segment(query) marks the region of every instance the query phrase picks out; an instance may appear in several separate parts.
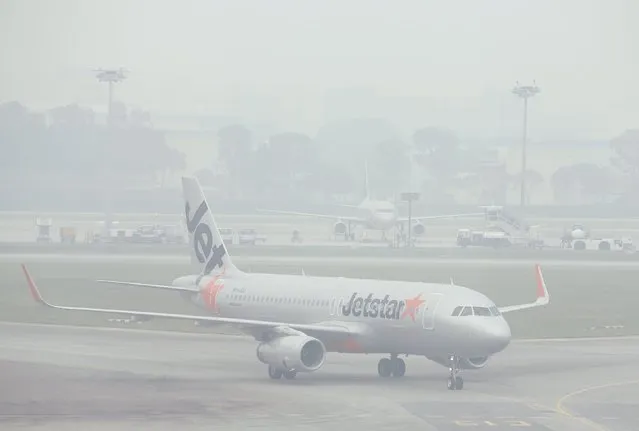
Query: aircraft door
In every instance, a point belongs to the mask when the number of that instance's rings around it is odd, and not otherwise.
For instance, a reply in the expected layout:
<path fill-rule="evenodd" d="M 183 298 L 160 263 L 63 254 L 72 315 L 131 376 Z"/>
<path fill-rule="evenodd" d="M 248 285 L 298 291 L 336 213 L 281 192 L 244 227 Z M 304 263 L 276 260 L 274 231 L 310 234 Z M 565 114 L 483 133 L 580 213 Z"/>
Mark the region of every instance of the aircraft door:
<path fill-rule="evenodd" d="M 443 298 L 443 294 L 439 293 L 433 293 L 428 295 L 428 300 L 422 306 L 421 312 L 422 318 L 422 323 L 423 329 L 428 330 L 434 330 L 435 326 L 435 321 L 436 311 L 439 304 L 442 298 Z"/>

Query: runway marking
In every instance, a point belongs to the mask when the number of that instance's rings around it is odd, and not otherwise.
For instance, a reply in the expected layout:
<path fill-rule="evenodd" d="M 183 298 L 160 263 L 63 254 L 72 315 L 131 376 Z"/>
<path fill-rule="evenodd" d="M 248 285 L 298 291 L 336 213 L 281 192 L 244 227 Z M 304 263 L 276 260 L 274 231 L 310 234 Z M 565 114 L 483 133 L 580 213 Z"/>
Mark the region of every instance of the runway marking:
<path fill-rule="evenodd" d="M 622 386 L 626 386 L 635 384 L 639 384 L 639 379 L 636 380 L 617 382 L 587 387 L 571 392 L 561 397 L 557 402 L 555 407 L 556 411 L 570 418 L 579 420 L 586 425 L 598 431 L 608 431 L 608 428 L 587 418 L 580 415 L 577 415 L 569 411 L 563 404 L 569 399 L 582 394 L 598 390 Z"/>
<path fill-rule="evenodd" d="M 489 420 L 485 419 L 483 420 L 479 420 L 459 419 L 452 422 L 459 427 L 501 427 L 505 426 L 514 427 L 531 427 L 532 424 L 523 420 L 515 419 L 498 420 L 498 419 Z"/>

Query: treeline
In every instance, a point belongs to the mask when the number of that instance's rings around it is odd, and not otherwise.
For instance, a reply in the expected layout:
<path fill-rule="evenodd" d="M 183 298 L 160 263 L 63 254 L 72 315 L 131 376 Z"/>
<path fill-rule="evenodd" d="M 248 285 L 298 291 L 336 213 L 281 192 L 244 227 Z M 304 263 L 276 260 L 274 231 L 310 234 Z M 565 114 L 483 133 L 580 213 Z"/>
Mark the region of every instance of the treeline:
<path fill-rule="evenodd" d="M 220 128 L 209 144 L 217 147 L 218 159 L 207 161 L 210 168 L 197 173 L 203 184 L 210 186 L 215 198 L 242 206 L 242 202 L 270 202 L 298 207 L 333 202 L 340 197 L 353 203 L 362 198 L 365 190 L 365 162 L 368 166 L 370 188 L 378 198 L 393 198 L 403 190 L 421 190 L 423 204 L 455 206 L 460 192 L 465 192 L 472 205 L 491 203 L 504 204 L 509 191 L 519 188 L 521 174 L 509 174 L 504 163 L 495 161 L 486 164 L 486 146 L 465 143 L 447 128 L 425 127 L 405 136 L 386 120 L 379 118 L 360 118 L 325 124 L 314 137 L 294 132 L 279 133 L 266 137 L 256 135 L 247 125 L 235 124 Z M 89 109 L 75 105 L 60 107 L 47 112 L 33 112 L 17 102 L 0 104 L 0 205 L 5 209 L 19 209 L 37 206 L 81 209 L 100 205 L 109 191 L 116 206 L 136 207 L 149 200 L 172 199 L 172 192 L 162 191 L 163 180 L 184 173 L 185 155 L 168 146 L 163 132 L 154 128 L 149 114 L 115 103 L 110 128 Z M 532 170 L 525 173 L 529 197 L 535 197 L 535 188 L 548 180 L 558 203 L 572 205 L 608 202 L 615 196 L 630 205 L 634 203 L 639 183 L 639 130 L 630 130 L 611 141 L 612 168 L 606 160 L 600 165 L 581 163 L 560 168 L 549 180 Z"/>
<path fill-rule="evenodd" d="M 166 145 L 164 135 L 151 127 L 149 114 L 137 111 L 128 112 L 123 105 L 115 105 L 113 118 L 114 126 L 110 127 L 96 121 L 95 114 L 92 110 L 75 105 L 60 107 L 44 113 L 32 112 L 17 102 L 0 104 L 0 170 L 4 185 L 10 184 L 18 189 L 45 188 L 58 185 L 73 188 L 89 188 L 118 187 L 132 180 L 139 185 L 156 185 L 164 173 L 185 169 L 184 156 Z"/>

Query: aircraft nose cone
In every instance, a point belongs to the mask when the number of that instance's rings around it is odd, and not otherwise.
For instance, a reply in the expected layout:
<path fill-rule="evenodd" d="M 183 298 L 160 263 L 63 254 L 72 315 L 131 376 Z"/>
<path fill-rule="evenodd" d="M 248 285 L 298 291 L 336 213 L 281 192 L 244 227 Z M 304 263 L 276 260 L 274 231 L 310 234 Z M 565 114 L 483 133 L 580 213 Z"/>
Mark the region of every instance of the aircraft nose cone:
<path fill-rule="evenodd" d="M 511 338 L 511 333 L 509 325 L 505 320 L 496 325 L 493 325 L 489 328 L 487 328 L 488 336 L 491 345 L 496 353 L 503 350 L 509 345 Z"/>

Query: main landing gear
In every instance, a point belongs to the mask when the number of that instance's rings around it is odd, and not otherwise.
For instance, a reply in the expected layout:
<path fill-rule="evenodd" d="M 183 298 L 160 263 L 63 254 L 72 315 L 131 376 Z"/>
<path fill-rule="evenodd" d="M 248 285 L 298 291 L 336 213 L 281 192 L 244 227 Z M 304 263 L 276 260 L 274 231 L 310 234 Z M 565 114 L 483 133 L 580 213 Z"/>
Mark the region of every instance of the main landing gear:
<path fill-rule="evenodd" d="M 290 380 L 295 379 L 297 372 L 296 370 L 284 370 L 269 365 L 268 370 L 269 377 L 272 379 L 279 379 L 283 376 L 285 377 L 283 378 Z"/>
<path fill-rule="evenodd" d="M 450 375 L 448 381 L 448 390 L 463 390 L 463 380 L 461 376 L 458 376 L 459 370 L 459 358 L 455 356 L 451 356 L 450 359 L 450 369 L 449 367 Z"/>
<path fill-rule="evenodd" d="M 392 376 L 397 378 L 405 376 L 406 366 L 404 360 L 398 358 L 396 354 L 392 354 L 390 358 L 385 358 L 381 359 L 378 363 L 378 372 L 379 376 L 384 378 Z"/>

